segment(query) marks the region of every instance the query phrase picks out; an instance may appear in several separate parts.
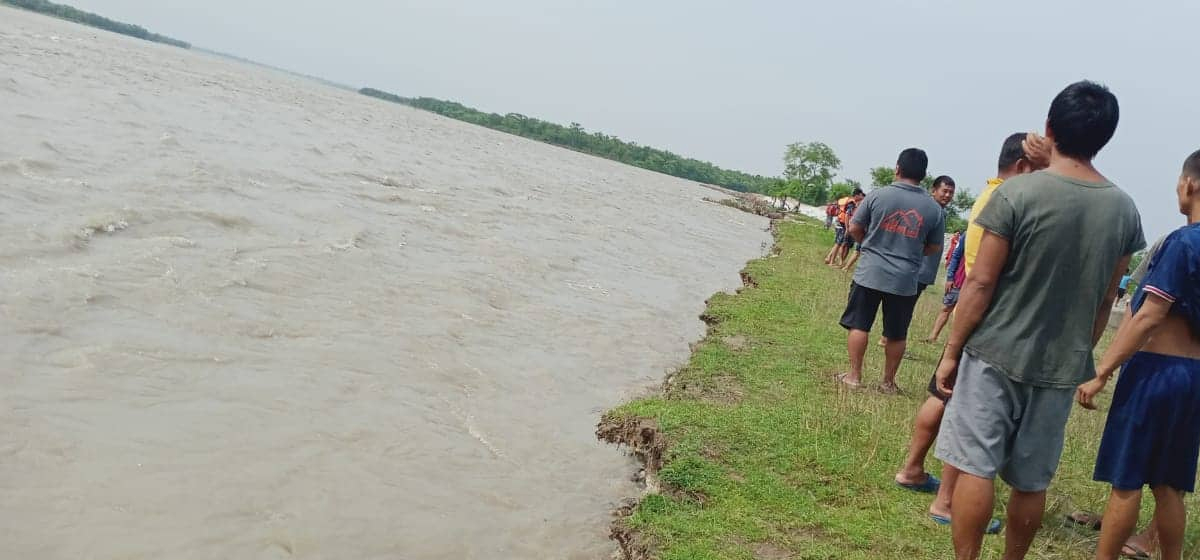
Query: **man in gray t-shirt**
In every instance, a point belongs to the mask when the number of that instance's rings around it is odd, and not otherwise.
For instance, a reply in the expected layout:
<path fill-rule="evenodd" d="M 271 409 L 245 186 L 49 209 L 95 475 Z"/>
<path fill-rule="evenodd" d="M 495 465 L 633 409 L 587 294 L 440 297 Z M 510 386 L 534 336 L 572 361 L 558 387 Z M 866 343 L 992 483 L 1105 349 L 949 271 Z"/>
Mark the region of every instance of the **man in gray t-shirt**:
<path fill-rule="evenodd" d="M 895 378 L 906 347 L 907 334 L 918 295 L 917 277 L 924 255 L 940 254 L 944 235 L 944 212 L 918 184 L 927 172 L 928 158 L 922 150 L 911 148 L 901 152 L 896 169 L 897 182 L 892 185 L 874 190 L 860 204 L 849 226 L 850 235 L 861 243 L 862 255 L 851 284 L 847 307 L 839 323 L 849 331 L 848 348 L 850 371 L 838 377 L 842 383 L 854 387 L 860 386 L 864 359 L 869 335 L 879 308 L 883 308 L 883 334 L 887 339 L 885 367 L 881 391 L 891 394 L 898 392 Z"/>
<path fill-rule="evenodd" d="M 1093 377 L 1092 350 L 1106 326 L 1119 282 L 1133 253 L 1145 247 L 1140 218 L 1131 198 L 1098 173 L 1091 161 L 1115 132 L 1119 111 L 1116 98 L 1106 88 L 1088 81 L 1067 86 L 1051 103 L 1045 136 L 1054 143 L 1047 170 L 1012 178 L 999 187 L 973 222 L 984 229 L 977 256 L 961 291 L 954 326 L 936 373 L 938 391 L 950 396 L 937 445 L 937 457 L 961 471 L 951 503 L 954 545 L 959 558 L 978 558 L 984 532 L 993 512 L 994 478 L 999 474 L 1012 488 L 1008 511 L 1005 559 L 1022 559 L 1042 522 L 1046 490 L 1056 471 L 1076 387 Z"/>

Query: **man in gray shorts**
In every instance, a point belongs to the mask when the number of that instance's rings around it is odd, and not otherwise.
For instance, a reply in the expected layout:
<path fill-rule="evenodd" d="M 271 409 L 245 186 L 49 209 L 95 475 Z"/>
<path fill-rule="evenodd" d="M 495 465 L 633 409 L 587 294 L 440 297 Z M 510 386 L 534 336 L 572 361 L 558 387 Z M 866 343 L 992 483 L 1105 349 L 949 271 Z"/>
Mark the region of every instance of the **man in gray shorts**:
<path fill-rule="evenodd" d="M 998 474 L 1012 487 L 1004 559 L 1023 559 L 1043 519 L 1046 491 L 1057 469 L 1075 389 L 1093 376 L 1092 350 L 1106 326 L 1119 282 L 1133 253 L 1145 247 L 1140 218 L 1131 198 L 1098 172 L 1090 162 L 1115 132 L 1119 111 L 1116 98 L 1106 88 L 1087 81 L 1068 86 L 1051 103 L 1045 135 L 1053 144 L 1047 170 L 1011 178 L 997 189 L 974 223 L 984 229 L 977 256 L 961 291 L 954 326 L 936 374 L 939 392 L 952 396 L 947 405 L 936 450 L 937 457 L 961 471 L 951 503 L 953 541 L 958 560 L 977 559 L 993 509 L 994 479 Z"/>

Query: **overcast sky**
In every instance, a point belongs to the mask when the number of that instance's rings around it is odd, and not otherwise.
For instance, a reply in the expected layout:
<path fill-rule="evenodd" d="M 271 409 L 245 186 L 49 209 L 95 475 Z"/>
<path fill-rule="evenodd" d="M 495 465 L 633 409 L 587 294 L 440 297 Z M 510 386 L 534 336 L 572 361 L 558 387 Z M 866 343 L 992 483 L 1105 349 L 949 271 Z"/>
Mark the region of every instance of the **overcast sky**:
<path fill-rule="evenodd" d="M 786 143 L 818 140 L 830 144 L 844 161 L 842 175 L 868 182 L 868 167 L 893 164 L 900 148 L 917 145 L 929 151 L 932 173 L 947 173 L 974 192 L 994 173 L 1000 143 L 1008 133 L 1042 128 L 1050 100 L 1066 84 L 1086 77 L 1109 85 L 1121 101 L 1122 119 L 1115 138 L 1098 159 L 1100 170 L 1136 197 L 1149 237 L 1163 234 L 1183 223 L 1172 194 L 1183 158 L 1200 146 L 1200 75 L 1195 70 L 1196 30 L 1200 24 L 1200 2 L 1179 1 L 1134 3 L 1103 0 L 964 2 L 960 0 L 795 2 L 678 0 L 527 0 L 429 1 L 380 0 L 64 0 L 75 6 L 213 49 L 358 87 L 369 86 L 408 96 L 437 96 L 498 113 L 517 112 L 561 123 L 580 122 L 587 128 L 742 170 L 778 176 Z"/>

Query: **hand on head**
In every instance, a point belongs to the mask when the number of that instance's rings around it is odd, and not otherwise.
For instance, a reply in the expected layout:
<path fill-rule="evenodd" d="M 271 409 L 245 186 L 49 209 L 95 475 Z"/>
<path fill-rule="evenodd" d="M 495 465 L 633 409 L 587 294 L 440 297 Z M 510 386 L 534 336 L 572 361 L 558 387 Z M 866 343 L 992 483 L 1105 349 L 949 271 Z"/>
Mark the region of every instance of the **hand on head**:
<path fill-rule="evenodd" d="M 1036 171 L 1038 169 L 1043 169 L 1049 166 L 1050 156 L 1052 145 L 1051 140 L 1034 132 L 1030 132 L 1022 144 L 1025 152 L 1026 159 Z"/>

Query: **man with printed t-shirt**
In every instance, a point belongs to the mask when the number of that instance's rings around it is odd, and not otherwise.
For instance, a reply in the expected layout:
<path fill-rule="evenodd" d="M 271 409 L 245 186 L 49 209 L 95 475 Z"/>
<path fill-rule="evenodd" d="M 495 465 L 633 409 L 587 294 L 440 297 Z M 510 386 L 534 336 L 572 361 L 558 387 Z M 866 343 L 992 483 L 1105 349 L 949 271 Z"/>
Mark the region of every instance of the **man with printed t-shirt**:
<path fill-rule="evenodd" d="M 839 324 L 849 331 L 848 344 L 850 371 L 837 377 L 840 382 L 851 387 L 861 387 L 862 369 L 870 332 L 881 305 L 883 310 L 883 336 L 887 338 L 885 368 L 880 390 L 891 395 L 898 392 L 895 378 L 906 347 L 907 335 L 918 296 L 918 273 L 925 255 L 940 254 L 944 236 L 944 211 L 919 184 L 927 173 L 928 159 L 924 151 L 913 147 L 902 151 L 897 162 L 895 184 L 872 191 L 861 203 L 849 225 L 849 234 L 861 243 L 862 256 L 853 276 L 846 309 Z"/>

